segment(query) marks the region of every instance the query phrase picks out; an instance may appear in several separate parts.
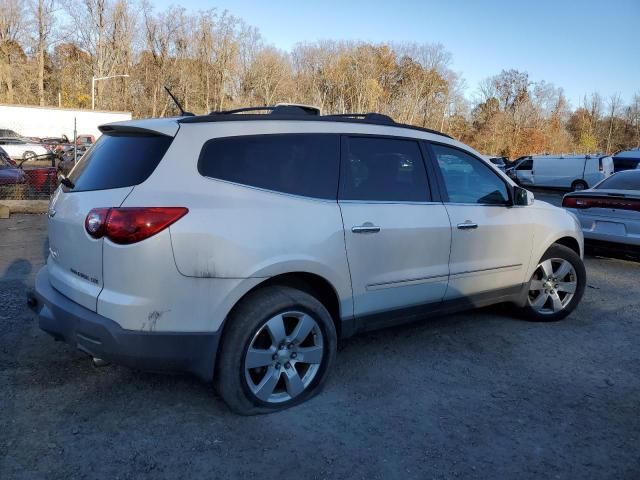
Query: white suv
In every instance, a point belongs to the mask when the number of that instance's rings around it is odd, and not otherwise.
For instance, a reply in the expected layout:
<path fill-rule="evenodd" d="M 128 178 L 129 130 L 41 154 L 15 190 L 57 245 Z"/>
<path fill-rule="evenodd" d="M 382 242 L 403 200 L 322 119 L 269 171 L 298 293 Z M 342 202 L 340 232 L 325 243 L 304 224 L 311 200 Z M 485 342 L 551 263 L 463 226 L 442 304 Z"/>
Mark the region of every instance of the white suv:
<path fill-rule="evenodd" d="M 101 360 L 149 370 L 190 372 L 205 380 L 214 380 L 219 393 L 234 411 L 245 414 L 269 412 L 296 404 L 315 394 L 324 382 L 335 357 L 338 340 L 365 331 L 447 312 L 503 302 L 513 303 L 533 320 L 557 320 L 569 314 L 582 298 L 586 277 L 582 259 L 583 237 L 574 215 L 533 198 L 532 194 L 517 186 L 469 147 L 440 133 L 397 123 L 380 114 L 333 116 L 294 106 L 276 106 L 259 115 L 250 109 L 176 118 L 133 121 L 102 126 L 103 135 L 53 195 L 49 212 L 50 257 L 38 276 L 32 302 L 43 330 Z"/>

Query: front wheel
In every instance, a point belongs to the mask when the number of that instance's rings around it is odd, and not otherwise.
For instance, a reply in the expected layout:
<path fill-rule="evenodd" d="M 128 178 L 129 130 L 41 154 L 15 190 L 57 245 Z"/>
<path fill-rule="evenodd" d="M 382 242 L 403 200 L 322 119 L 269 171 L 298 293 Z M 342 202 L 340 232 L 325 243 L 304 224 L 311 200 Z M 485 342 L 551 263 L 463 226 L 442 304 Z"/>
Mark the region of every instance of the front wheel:
<path fill-rule="evenodd" d="M 216 375 L 217 390 L 229 407 L 237 413 L 247 415 L 273 412 L 298 404 L 308 399 L 319 391 L 325 381 L 336 354 L 337 336 L 332 317 L 322 303 L 307 293 L 290 287 L 274 286 L 258 290 L 242 301 L 227 320 L 227 325 L 217 362 Z"/>
<path fill-rule="evenodd" d="M 575 309 L 582 298 L 586 284 L 586 271 L 582 260 L 579 255 L 569 248 L 555 243 L 543 256 L 535 270 L 529 282 L 526 304 L 523 308 L 525 314 L 530 320 L 539 321 L 555 321 L 563 319 Z"/>

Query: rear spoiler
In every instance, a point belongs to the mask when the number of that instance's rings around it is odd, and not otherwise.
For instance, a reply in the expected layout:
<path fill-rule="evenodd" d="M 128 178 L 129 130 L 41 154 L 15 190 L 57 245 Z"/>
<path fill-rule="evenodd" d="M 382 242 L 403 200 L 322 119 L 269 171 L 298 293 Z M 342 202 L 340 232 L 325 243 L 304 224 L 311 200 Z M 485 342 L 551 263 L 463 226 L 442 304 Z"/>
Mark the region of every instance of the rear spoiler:
<path fill-rule="evenodd" d="M 163 136 L 171 137 L 175 136 L 165 132 L 152 129 L 134 126 L 107 125 L 103 125 L 98 127 L 100 131 L 104 134 L 113 135 L 123 134 L 124 135 L 140 135 Z"/>

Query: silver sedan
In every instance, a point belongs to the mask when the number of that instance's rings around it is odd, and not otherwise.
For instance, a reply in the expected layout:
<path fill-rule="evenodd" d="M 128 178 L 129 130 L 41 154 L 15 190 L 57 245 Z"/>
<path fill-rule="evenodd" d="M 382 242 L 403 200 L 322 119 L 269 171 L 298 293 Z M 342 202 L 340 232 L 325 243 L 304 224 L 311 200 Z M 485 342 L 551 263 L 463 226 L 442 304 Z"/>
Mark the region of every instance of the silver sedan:
<path fill-rule="evenodd" d="M 577 216 L 581 224 L 585 239 L 640 247 L 640 170 L 630 170 L 619 172 L 603 180 L 592 188 L 577 192 L 573 192 L 564 196 L 562 205 Z"/>

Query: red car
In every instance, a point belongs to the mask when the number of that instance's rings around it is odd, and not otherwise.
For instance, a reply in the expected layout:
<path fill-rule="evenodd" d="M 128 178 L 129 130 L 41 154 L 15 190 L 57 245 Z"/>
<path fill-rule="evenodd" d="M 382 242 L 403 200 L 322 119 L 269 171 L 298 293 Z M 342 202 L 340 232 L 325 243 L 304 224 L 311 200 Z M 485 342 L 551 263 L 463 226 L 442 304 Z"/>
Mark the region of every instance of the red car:
<path fill-rule="evenodd" d="M 57 187 L 58 183 L 58 170 L 55 164 L 55 157 L 51 156 L 46 158 L 38 157 L 22 161 L 18 166 L 23 172 L 27 180 L 27 188 L 29 196 L 47 197 L 53 193 Z"/>

